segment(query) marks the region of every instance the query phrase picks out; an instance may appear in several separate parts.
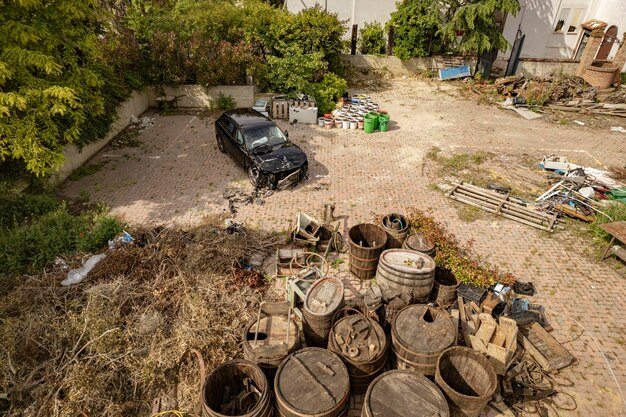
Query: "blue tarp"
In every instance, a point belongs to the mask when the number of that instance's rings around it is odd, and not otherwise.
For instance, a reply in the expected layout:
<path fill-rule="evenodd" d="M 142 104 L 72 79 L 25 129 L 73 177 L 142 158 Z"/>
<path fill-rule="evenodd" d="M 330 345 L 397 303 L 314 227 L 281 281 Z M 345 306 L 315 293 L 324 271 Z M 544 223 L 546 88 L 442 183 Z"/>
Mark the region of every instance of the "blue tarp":
<path fill-rule="evenodd" d="M 439 69 L 439 79 L 442 80 L 469 77 L 471 76 L 471 71 L 468 65 L 443 69 Z"/>

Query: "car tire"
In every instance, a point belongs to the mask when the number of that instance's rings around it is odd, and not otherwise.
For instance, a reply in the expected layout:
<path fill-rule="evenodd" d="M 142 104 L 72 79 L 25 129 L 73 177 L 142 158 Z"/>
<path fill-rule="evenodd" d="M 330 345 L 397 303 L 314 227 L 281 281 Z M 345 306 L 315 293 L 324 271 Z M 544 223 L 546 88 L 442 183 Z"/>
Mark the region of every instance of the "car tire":
<path fill-rule="evenodd" d="M 225 150 L 222 137 L 218 134 L 219 135 L 216 135 L 217 144 L 218 148 L 221 153 L 225 153 Z"/>
<path fill-rule="evenodd" d="M 248 178 L 251 184 L 256 188 L 261 188 L 265 186 L 267 181 L 267 179 L 262 177 L 258 168 L 252 165 L 248 167 L 247 171 L 248 175 Z"/>

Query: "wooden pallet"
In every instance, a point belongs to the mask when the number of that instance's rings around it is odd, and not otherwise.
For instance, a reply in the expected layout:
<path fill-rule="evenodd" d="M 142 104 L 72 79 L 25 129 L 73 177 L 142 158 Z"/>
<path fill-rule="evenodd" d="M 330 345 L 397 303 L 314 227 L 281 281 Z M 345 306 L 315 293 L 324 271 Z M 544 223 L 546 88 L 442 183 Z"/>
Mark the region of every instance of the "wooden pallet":
<path fill-rule="evenodd" d="M 504 195 L 496 192 L 461 182 L 454 184 L 453 188 L 446 196 L 452 199 L 467 204 L 518 222 L 527 225 L 546 231 L 553 232 L 557 220 L 557 216 L 530 210 L 522 205 L 510 200 L 509 194 Z"/>
<path fill-rule="evenodd" d="M 316 107 L 316 100 L 297 100 L 277 99 L 272 100 L 272 118 L 277 119 L 289 119 L 289 108 L 294 107 L 299 108 Z"/>
<path fill-rule="evenodd" d="M 519 341 L 526 350 L 540 365 L 545 370 L 559 370 L 571 364 L 574 358 L 559 342 L 542 327 L 537 323 L 533 323 L 530 327 L 521 329 L 518 335 Z"/>

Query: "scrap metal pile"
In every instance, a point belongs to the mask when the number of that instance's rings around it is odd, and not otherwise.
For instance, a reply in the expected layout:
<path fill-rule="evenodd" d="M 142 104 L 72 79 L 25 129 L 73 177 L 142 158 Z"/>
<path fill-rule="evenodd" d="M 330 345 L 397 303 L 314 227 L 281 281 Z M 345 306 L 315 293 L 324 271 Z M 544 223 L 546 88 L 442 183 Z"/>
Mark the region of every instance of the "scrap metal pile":
<path fill-rule="evenodd" d="M 508 100 L 508 104 L 518 107 L 537 106 L 549 105 L 550 108 L 563 111 L 610 115 L 622 117 L 626 117 L 626 95 L 620 90 L 612 92 L 601 91 L 585 82 L 581 77 L 571 76 L 548 76 L 528 77 L 521 74 L 497 79 L 494 84 L 481 84 L 472 86 L 472 90 L 477 93 L 496 92 Z"/>

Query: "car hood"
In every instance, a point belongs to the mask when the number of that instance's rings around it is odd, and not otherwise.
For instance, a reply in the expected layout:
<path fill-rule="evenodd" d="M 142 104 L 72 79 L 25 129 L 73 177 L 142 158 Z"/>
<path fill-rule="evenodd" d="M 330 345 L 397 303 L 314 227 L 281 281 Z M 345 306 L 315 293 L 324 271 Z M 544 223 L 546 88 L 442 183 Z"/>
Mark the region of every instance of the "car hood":
<path fill-rule="evenodd" d="M 257 155 L 252 155 L 252 157 L 262 171 L 273 173 L 276 173 L 301 167 L 307 160 L 306 154 L 297 146 L 291 143 L 286 143 L 270 152 Z"/>

